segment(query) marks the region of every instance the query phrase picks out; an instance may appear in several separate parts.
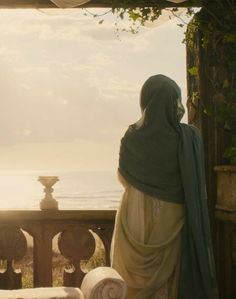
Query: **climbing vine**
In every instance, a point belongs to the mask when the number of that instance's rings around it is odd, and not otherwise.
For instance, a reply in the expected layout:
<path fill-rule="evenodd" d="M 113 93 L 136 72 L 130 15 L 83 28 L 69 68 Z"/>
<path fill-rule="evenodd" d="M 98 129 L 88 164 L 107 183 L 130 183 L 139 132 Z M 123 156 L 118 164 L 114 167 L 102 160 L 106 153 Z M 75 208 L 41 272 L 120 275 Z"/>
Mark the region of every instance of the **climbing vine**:
<path fill-rule="evenodd" d="M 185 42 L 189 48 L 194 47 L 194 35 L 196 31 L 201 31 L 201 44 L 204 49 L 212 54 L 208 56 L 210 60 L 209 63 L 212 70 L 212 76 L 210 81 L 213 94 L 210 105 L 203 108 L 205 114 L 213 119 L 217 123 L 219 128 L 223 129 L 229 137 L 231 141 L 229 146 L 224 153 L 224 157 L 228 159 L 231 164 L 236 164 L 236 0 L 216 0 L 212 1 L 196 0 L 191 1 L 192 6 L 202 7 L 200 13 L 197 13 L 193 21 L 191 21 L 185 34 Z M 122 20 L 126 14 L 134 24 L 144 25 L 147 22 L 153 22 L 159 18 L 162 14 L 163 9 L 156 0 L 152 4 L 149 0 L 149 7 L 145 6 L 145 0 L 141 1 L 127 0 L 122 1 L 118 0 L 114 0 L 112 11 Z M 199 76 L 198 65 L 193 65 L 188 71 L 191 76 Z M 193 8 L 188 7 L 186 13 L 187 17 L 193 17 L 195 13 Z M 173 15 L 178 15 L 178 7 L 169 8 Z M 183 20 L 179 25 L 181 27 L 185 25 Z M 138 30 L 133 30 L 135 34 Z M 163 5 L 163 1 L 159 1 Z"/>
<path fill-rule="evenodd" d="M 231 141 L 229 146 L 225 149 L 224 156 L 231 164 L 236 164 L 236 0 L 188 0 L 188 6 L 191 1 L 191 7 L 187 7 L 185 15 L 191 18 L 195 15 L 193 19 L 186 27 L 185 37 L 184 41 L 190 50 L 195 47 L 194 37 L 197 31 L 201 33 L 201 45 L 209 60 L 207 63 L 211 69 L 211 74 L 210 78 L 205 78 L 210 82 L 212 93 L 211 104 L 205 107 L 201 106 L 205 114 L 217 123 L 218 127 L 225 131 Z M 162 14 L 164 9 L 167 10 L 180 21 L 178 25 L 182 27 L 186 25 L 185 20 L 180 16 L 178 7 L 168 7 L 166 0 L 113 0 L 111 10 L 117 17 L 116 27 L 117 37 L 119 34 L 119 27 L 118 22 L 127 17 L 130 21 L 130 25 L 128 29 L 121 29 L 127 31 L 134 33 L 138 33 L 140 26 L 144 25 L 148 22 L 155 22 Z M 192 65 L 188 70 L 189 75 L 197 77 L 200 76 L 198 65 Z M 200 101 L 198 92 L 193 92 L 192 98 L 196 102 Z M 195 14 L 193 7 L 202 7 L 201 11 Z M 98 22 L 102 25 L 102 19 Z"/>
<path fill-rule="evenodd" d="M 236 2 L 231 0 L 216 0 L 213 7 L 213 5 L 204 6 L 203 9 L 196 18 L 194 26 L 200 30 L 202 37 L 201 41 L 203 49 L 208 53 L 209 63 L 212 74 L 210 82 L 213 93 L 211 100 L 211 104 L 204 108 L 204 113 L 215 120 L 219 128 L 225 131 L 231 141 L 229 146 L 225 149 L 224 156 L 231 164 L 236 164 Z M 186 42 L 192 43 L 190 42 L 191 37 L 186 36 Z"/>

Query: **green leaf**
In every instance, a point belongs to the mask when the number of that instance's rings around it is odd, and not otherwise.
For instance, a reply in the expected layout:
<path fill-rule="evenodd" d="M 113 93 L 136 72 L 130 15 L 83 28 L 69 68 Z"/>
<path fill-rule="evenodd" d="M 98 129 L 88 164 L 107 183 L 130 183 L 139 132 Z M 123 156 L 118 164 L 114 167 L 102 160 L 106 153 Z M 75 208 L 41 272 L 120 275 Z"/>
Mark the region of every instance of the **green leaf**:
<path fill-rule="evenodd" d="M 229 83 L 228 79 L 225 79 L 223 83 L 223 88 L 228 88 L 229 87 Z"/>
<path fill-rule="evenodd" d="M 129 11 L 129 17 L 134 21 L 135 21 L 141 17 L 140 13 L 132 11 Z"/>
<path fill-rule="evenodd" d="M 189 74 L 193 76 L 197 76 L 198 74 L 198 68 L 196 66 L 192 66 L 194 67 L 188 69 Z"/>
<path fill-rule="evenodd" d="M 236 41 L 236 34 L 234 33 L 228 33 L 224 35 L 223 38 L 223 42 L 226 43 L 232 43 Z"/>
<path fill-rule="evenodd" d="M 229 122 L 230 121 L 225 121 L 224 126 L 225 129 L 230 130 L 231 128 Z"/>

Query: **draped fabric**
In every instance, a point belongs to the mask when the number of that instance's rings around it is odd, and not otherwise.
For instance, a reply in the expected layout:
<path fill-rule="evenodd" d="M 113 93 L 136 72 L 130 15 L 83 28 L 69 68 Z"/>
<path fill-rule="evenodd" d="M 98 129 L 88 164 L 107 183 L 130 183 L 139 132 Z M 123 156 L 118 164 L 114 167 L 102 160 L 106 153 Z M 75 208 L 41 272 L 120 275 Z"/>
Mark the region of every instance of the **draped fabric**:
<path fill-rule="evenodd" d="M 162 201 L 151 197 L 136 189 L 121 177 L 125 190 L 119 210 L 117 214 L 112 245 L 111 254 L 112 266 L 122 275 L 128 286 L 128 290 L 127 299 L 148 299 L 152 298 L 163 299 L 177 299 L 181 246 L 181 235 L 184 219 L 184 210 L 183 205 Z M 166 224 L 166 218 L 170 219 Z"/>
<path fill-rule="evenodd" d="M 165 0 L 167 1 L 178 4 L 184 2 L 189 1 L 187 0 Z"/>
<path fill-rule="evenodd" d="M 179 295 L 180 299 L 188 298 L 195 299 L 207 299 L 218 298 L 218 293 L 216 281 L 214 260 L 211 239 L 210 227 L 209 222 L 205 181 L 204 159 L 203 144 L 198 130 L 193 126 L 181 124 L 180 129 L 179 159 L 181 170 L 181 174 L 184 187 L 186 212 L 185 222 L 183 236 L 183 246 L 181 270 L 180 288 Z"/>
<path fill-rule="evenodd" d="M 217 298 L 217 291 L 210 231 L 206 196 L 202 141 L 197 129 L 191 126 L 180 123 L 179 109 L 181 110 L 180 97 L 181 99 L 180 89 L 174 81 L 163 75 L 157 75 L 149 78 L 142 88 L 140 101 L 142 113 L 142 119 L 130 126 L 121 141 L 119 171 L 125 180 L 140 191 L 155 198 L 178 204 L 185 203 L 185 221 L 183 229 L 181 268 L 178 299 L 210 299 Z M 172 220 L 166 217 L 166 222 Z"/>
<path fill-rule="evenodd" d="M 90 1 L 91 0 L 51 0 L 51 2 L 52 2 L 58 6 L 58 7 L 63 8 L 70 8 L 75 7 L 81 5 Z M 188 0 L 168 0 L 166 1 L 177 3 L 179 3 L 187 1 Z"/>
<path fill-rule="evenodd" d="M 50 1 L 54 3 L 54 4 L 60 8 L 71 8 L 79 6 L 84 4 L 90 1 L 91 0 L 52 0 Z"/>
<path fill-rule="evenodd" d="M 121 141 L 119 167 L 119 172 L 132 184 L 141 191 L 151 196 L 175 202 L 182 203 L 184 197 L 179 165 L 178 160 L 179 127 L 178 104 L 177 99 L 181 99 L 181 92 L 178 86 L 175 82 L 163 75 L 158 75 L 150 78 L 145 83 L 141 91 L 141 100 L 142 118 L 136 123 L 130 126 Z"/>

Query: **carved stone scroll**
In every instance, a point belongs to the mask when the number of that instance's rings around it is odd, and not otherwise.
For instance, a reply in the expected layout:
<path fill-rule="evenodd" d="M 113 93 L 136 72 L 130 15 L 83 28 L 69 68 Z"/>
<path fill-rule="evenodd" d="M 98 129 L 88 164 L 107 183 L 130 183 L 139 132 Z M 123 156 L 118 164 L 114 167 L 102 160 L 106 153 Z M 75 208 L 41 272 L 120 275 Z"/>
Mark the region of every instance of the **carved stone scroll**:
<path fill-rule="evenodd" d="M 13 268 L 13 261 L 22 259 L 26 253 L 27 249 L 27 242 L 25 237 L 22 231 L 18 227 L 12 226 L 2 226 L 0 229 L 0 259 L 6 261 L 6 271 L 0 274 L 0 289 L 18 289 L 22 287 L 22 276 L 21 272 L 15 272 Z"/>
<path fill-rule="evenodd" d="M 81 270 L 80 263 L 81 260 L 88 260 L 93 254 L 95 250 L 95 241 L 93 235 L 87 229 L 75 227 L 64 231 L 60 235 L 58 241 L 58 246 L 61 253 L 66 258 L 73 264 L 74 268 L 69 270 L 65 269 L 64 272 L 64 285 L 69 287 L 71 286 L 80 287 L 82 280 L 85 275 L 85 273 Z"/>

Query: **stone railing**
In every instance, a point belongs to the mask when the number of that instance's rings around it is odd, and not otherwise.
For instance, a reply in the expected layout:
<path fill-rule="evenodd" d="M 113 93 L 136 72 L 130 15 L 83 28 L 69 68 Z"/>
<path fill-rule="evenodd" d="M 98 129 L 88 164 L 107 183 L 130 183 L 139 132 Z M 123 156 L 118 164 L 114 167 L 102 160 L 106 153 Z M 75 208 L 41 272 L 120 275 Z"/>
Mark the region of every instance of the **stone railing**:
<path fill-rule="evenodd" d="M 0 289 L 16 289 L 22 287 L 22 274 L 14 269 L 14 260 L 20 260 L 25 256 L 27 249 L 27 239 L 24 233 L 25 232 L 32 236 L 33 256 L 33 287 L 49 287 L 53 285 L 52 266 L 52 260 L 53 250 L 52 246 L 54 237 L 58 236 L 57 241 L 60 254 L 66 258 L 73 265 L 73 269 L 63 271 L 63 285 L 68 287 L 73 286 L 80 287 L 81 282 L 85 274 L 82 270 L 80 265 L 82 260 L 87 260 L 94 254 L 96 241 L 93 232 L 101 239 L 105 249 L 105 261 L 107 267 L 111 263 L 109 258 L 111 241 L 116 210 L 65 210 L 37 211 L 0 211 L 0 259 L 5 266 L 5 270 L 0 273 Z"/>

